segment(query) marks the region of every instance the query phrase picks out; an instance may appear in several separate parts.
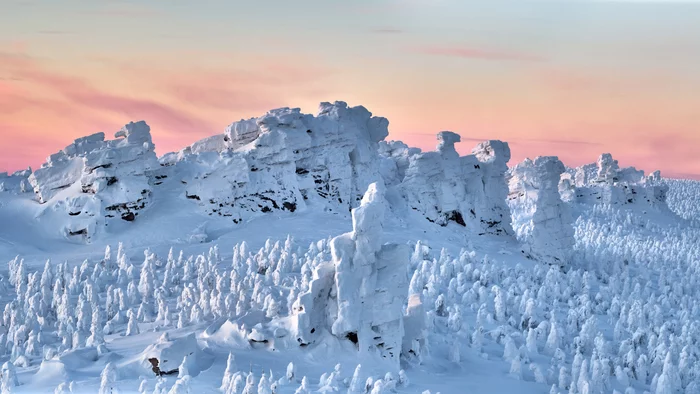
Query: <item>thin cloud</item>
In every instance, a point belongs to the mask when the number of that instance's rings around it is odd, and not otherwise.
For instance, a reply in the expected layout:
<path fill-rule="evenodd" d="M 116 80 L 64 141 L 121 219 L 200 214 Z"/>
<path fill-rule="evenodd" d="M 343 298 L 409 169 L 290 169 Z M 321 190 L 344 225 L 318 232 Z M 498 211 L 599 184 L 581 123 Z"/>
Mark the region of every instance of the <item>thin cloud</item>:
<path fill-rule="evenodd" d="M 63 30 L 41 30 L 36 32 L 38 33 L 36 34 L 45 35 L 73 35 L 77 33 L 73 31 Z"/>
<path fill-rule="evenodd" d="M 541 139 L 519 138 L 514 139 L 510 139 L 514 142 L 524 142 L 547 143 L 551 144 L 574 145 L 581 145 L 598 146 L 602 146 L 602 143 L 588 141 L 572 140 L 550 139 Z"/>
<path fill-rule="evenodd" d="M 506 52 L 477 48 L 448 46 L 444 47 L 438 46 L 427 46 L 425 47 L 415 48 L 411 51 L 428 55 L 463 58 L 468 59 L 496 61 L 536 62 L 543 62 L 545 59 L 539 56 L 514 52 Z"/>
<path fill-rule="evenodd" d="M 145 98 L 138 98 L 103 91 L 95 87 L 85 80 L 78 77 L 63 75 L 47 69 L 37 60 L 28 56 L 9 55 L 0 53 L 0 60 L 7 59 L 13 61 L 5 63 L 1 66 L 10 72 L 10 77 L 23 79 L 25 83 L 42 87 L 60 95 L 69 103 L 78 107 L 85 112 L 85 116 L 95 111 L 99 111 L 124 116 L 125 121 L 143 119 L 150 123 L 156 124 L 169 134 L 178 133 L 184 133 L 211 132 L 215 128 L 208 121 L 192 114 L 181 108 L 175 107 L 169 104 Z M 20 102 L 29 105 L 35 105 L 37 100 L 30 97 L 25 97 Z M 64 106 L 66 104 L 59 101 L 48 101 L 43 104 Z"/>
<path fill-rule="evenodd" d="M 404 32 L 403 30 L 395 28 L 378 28 L 371 30 L 372 33 L 381 34 L 399 34 Z"/>

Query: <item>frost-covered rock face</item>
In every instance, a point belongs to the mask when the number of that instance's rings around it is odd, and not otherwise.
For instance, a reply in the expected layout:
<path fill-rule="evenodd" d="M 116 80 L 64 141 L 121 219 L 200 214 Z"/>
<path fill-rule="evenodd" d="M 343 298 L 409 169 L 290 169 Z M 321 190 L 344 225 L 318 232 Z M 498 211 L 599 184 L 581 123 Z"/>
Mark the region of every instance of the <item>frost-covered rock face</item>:
<path fill-rule="evenodd" d="M 396 142 L 381 144 L 380 151 L 383 157 L 382 174 L 390 185 L 397 185 L 411 208 L 422 213 L 429 220 L 444 226 L 451 221 L 475 229 L 481 234 L 487 233 L 498 234 L 512 234 L 509 210 L 505 202 L 508 191 L 504 176 L 510 156 L 508 144 L 500 141 L 486 141 L 476 146 L 470 155 L 460 157 L 454 145 L 461 140 L 458 134 L 445 131 L 437 134 L 438 142 L 437 151 L 423 153 Z"/>
<path fill-rule="evenodd" d="M 403 305 L 408 289 L 407 268 L 410 250 L 404 245 L 382 243 L 384 213 L 387 203 L 384 196 L 384 186 L 380 183 L 373 183 L 369 187 L 359 207 L 352 210 L 353 231 L 336 237 L 331 241 L 332 263 L 319 266 L 316 270 L 308 292 L 301 295 L 297 317 L 298 337 L 300 342 L 309 343 L 315 340 L 314 334 L 320 335 L 321 329 L 330 330 L 337 338 L 349 340 L 356 344 L 361 354 L 377 354 L 398 364 L 404 335 L 403 316 Z M 332 322 L 331 328 L 323 325 L 328 321 Z"/>
<path fill-rule="evenodd" d="M 278 210 L 294 211 L 305 207 L 307 202 L 315 200 L 345 210 L 355 207 L 369 184 L 380 179 L 378 143 L 388 135 L 388 122 L 385 118 L 375 117 L 363 107 L 348 107 L 345 102 L 321 103 L 317 116 L 304 114 L 297 108 L 283 108 L 270 111 L 262 117 L 239 121 L 229 125 L 223 135 L 211 137 L 196 143 L 179 153 L 168 155 L 160 160 L 164 164 L 175 164 L 179 169 L 176 173 L 185 173 L 182 180 L 186 185 L 186 195 L 206 206 L 209 211 L 238 221 L 259 212 Z"/>
<path fill-rule="evenodd" d="M 611 155 L 607 153 L 601 155 L 596 164 L 585 165 L 575 169 L 574 182 L 576 189 L 575 196 L 572 201 L 580 203 L 588 203 L 618 205 L 638 205 L 643 207 L 666 208 L 666 196 L 668 188 L 661 179 L 660 172 L 656 171 L 648 177 L 644 176 L 644 171 L 635 169 L 634 167 L 620 168 L 617 161 L 613 159 Z"/>
<path fill-rule="evenodd" d="M 89 237 L 95 232 L 96 224 L 104 218 L 119 217 L 127 221 L 133 221 L 139 209 L 144 208 L 151 191 L 149 184 L 148 172 L 158 167 L 158 163 L 151 138 L 149 127 L 144 121 L 129 123 L 116 133 L 114 140 L 104 140 L 104 133 L 99 133 L 78 139 L 58 153 L 52 154 L 42 166 L 28 177 L 39 202 L 44 203 L 51 201 L 55 203 L 54 208 L 65 211 L 71 219 L 66 229 L 67 235 L 82 235 Z"/>
<path fill-rule="evenodd" d="M 560 196 L 560 177 L 566 171 L 563 163 L 556 157 L 537 157 L 534 161 L 527 159 L 510 170 L 509 187 L 510 193 L 508 200 L 513 218 L 513 225 L 518 239 L 524 243 L 524 252 L 542 261 L 552 264 L 566 265 L 571 256 L 575 242 L 571 216 L 568 207 L 562 200 Z"/>

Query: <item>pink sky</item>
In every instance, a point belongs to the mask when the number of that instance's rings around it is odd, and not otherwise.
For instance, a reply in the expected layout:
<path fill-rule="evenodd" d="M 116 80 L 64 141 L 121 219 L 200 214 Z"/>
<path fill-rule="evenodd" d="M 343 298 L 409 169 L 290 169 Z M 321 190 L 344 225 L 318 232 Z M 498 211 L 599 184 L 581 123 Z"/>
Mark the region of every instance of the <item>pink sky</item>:
<path fill-rule="evenodd" d="M 201 17 L 185 18 L 188 10 L 152 9 L 126 5 L 119 9 L 96 9 L 85 15 L 70 13 L 73 23 L 47 27 L 34 10 L 35 26 L 0 19 L 0 74 L 0 171 L 39 166 L 47 156 L 81 136 L 104 130 L 109 136 L 130 120 L 145 120 L 150 124 L 158 153 L 178 150 L 200 138 L 222 132 L 226 124 L 282 106 L 300 107 L 306 112 L 314 112 L 320 101 L 346 100 L 350 105 L 361 105 L 390 121 L 390 137 L 424 149 L 434 149 L 436 131 L 453 130 L 464 137 L 459 149 L 466 154 L 480 139 L 508 140 L 514 155 L 511 164 L 536 155 L 557 155 L 571 167 L 595 161 L 600 153 L 609 152 L 624 165 L 633 165 L 648 172 L 658 169 L 668 176 L 700 178 L 700 79 L 698 75 L 700 30 L 686 14 L 697 9 L 669 11 L 667 24 L 658 21 L 665 15 L 643 5 L 597 10 L 598 5 L 562 15 L 543 9 L 540 21 L 533 22 L 524 7 L 505 14 L 489 6 L 463 12 L 476 18 L 470 23 L 437 6 L 390 7 L 386 8 L 319 9 L 340 21 L 314 22 L 255 24 L 256 9 L 247 10 L 251 15 L 227 26 L 203 10 Z M 124 31 L 125 20 L 138 27 Z M 26 11 L 17 7 L 15 16 Z"/>

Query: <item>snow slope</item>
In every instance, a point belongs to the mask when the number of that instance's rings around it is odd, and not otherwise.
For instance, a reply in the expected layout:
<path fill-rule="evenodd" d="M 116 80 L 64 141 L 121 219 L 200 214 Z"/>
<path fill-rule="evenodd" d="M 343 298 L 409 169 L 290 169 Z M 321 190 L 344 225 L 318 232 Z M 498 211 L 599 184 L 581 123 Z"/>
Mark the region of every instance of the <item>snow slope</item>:
<path fill-rule="evenodd" d="M 0 355 L 2 392 L 33 393 L 37 392 L 258 393 L 348 392 L 353 393 L 614 393 L 700 393 L 699 315 L 700 215 L 696 208 L 700 182 L 663 179 L 634 169 L 620 169 L 609 154 L 580 169 L 567 169 L 554 157 L 532 159 L 508 169 L 509 145 L 493 140 L 478 144 L 470 155 L 460 157 L 453 145 L 461 139 L 456 133 L 439 132 L 436 152 L 424 152 L 395 141 L 386 141 L 388 122 L 363 108 L 323 102 L 316 116 L 285 108 L 229 125 L 226 131 L 156 160 L 147 124 L 131 122 L 109 142 L 100 134 L 82 138 L 50 157 L 41 169 L 0 177 L 5 186 L 0 195 L 0 258 L 10 263 L 0 271 Z"/>

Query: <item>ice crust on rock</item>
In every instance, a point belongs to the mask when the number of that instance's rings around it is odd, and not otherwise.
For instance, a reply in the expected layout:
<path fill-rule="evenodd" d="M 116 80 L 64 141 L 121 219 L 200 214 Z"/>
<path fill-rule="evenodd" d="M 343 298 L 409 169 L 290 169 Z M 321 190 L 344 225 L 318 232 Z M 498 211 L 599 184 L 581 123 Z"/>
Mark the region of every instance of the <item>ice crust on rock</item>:
<path fill-rule="evenodd" d="M 509 187 L 510 193 L 508 199 L 512 214 L 514 228 L 518 239 L 524 243 L 523 252 L 540 260 L 551 264 L 566 265 L 571 257 L 575 242 L 571 216 L 569 208 L 560 195 L 559 185 L 561 176 L 565 171 L 565 166 L 557 157 L 549 156 L 547 157 L 537 157 L 534 161 L 528 159 L 512 168 L 509 172 Z"/>
<path fill-rule="evenodd" d="M 65 208 L 66 214 L 71 218 L 68 228 L 68 233 L 78 233 L 89 236 L 93 233 L 97 223 L 106 217 L 119 217 L 128 221 L 134 220 L 138 210 L 144 208 L 151 193 L 148 173 L 159 166 L 151 138 L 149 127 L 144 121 L 129 123 L 116 133 L 114 140 L 105 140 L 104 132 L 76 139 L 73 143 L 57 153 L 50 155 L 42 166 L 29 176 L 28 180 L 33 188 L 37 198 L 42 203 L 52 201 Z M 62 195 L 62 190 L 76 188 L 77 193 Z"/>
<path fill-rule="evenodd" d="M 573 172 L 573 184 L 576 188 L 573 196 L 566 196 L 576 203 L 623 205 L 631 204 L 662 209 L 667 208 L 666 199 L 668 187 L 662 180 L 658 170 L 646 177 L 643 171 L 632 167 L 620 168 L 618 163 L 609 152 L 601 155 L 596 163 L 586 165 L 576 168 Z"/>
<path fill-rule="evenodd" d="M 360 354 L 376 354 L 398 365 L 404 335 L 403 314 L 403 302 L 408 289 L 407 267 L 411 254 L 407 245 L 382 244 L 384 211 L 388 208 L 384 195 L 386 187 L 381 183 L 373 183 L 368 188 L 359 207 L 352 210 L 353 231 L 333 238 L 331 242 L 332 262 L 319 265 L 316 269 L 308 291 L 300 296 L 296 314 L 299 342 L 305 344 L 313 343 L 323 331 L 329 331 L 338 338 L 349 340 L 356 344 Z"/>
<path fill-rule="evenodd" d="M 481 234 L 512 234 L 509 209 L 505 202 L 508 191 L 504 176 L 510 156 L 510 150 L 507 143 L 494 140 L 482 142 L 473 149 L 471 155 L 459 156 L 454 145 L 462 139 L 458 134 L 446 130 L 437 134 L 438 143 L 437 150 L 433 152 L 423 152 L 409 148 L 405 144 L 394 142 L 380 144 L 380 152 L 383 157 L 382 174 L 389 185 L 396 185 L 404 196 L 410 208 L 422 213 L 428 220 L 444 226 L 451 221 L 476 230 Z"/>

